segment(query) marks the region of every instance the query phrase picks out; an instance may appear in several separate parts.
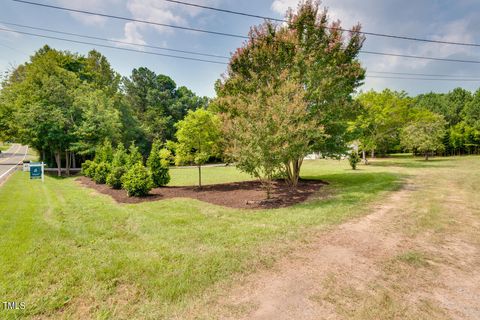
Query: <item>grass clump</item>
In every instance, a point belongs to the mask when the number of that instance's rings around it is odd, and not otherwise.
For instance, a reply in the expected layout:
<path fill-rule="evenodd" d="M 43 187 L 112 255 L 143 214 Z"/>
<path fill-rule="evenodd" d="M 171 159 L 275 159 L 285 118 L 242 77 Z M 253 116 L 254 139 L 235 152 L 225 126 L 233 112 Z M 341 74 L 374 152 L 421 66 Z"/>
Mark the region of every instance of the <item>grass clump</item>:
<path fill-rule="evenodd" d="M 404 253 L 397 256 L 397 260 L 398 260 L 405 263 L 415 267 L 425 267 L 429 266 L 429 262 L 424 253 L 416 251 L 408 251 Z"/>

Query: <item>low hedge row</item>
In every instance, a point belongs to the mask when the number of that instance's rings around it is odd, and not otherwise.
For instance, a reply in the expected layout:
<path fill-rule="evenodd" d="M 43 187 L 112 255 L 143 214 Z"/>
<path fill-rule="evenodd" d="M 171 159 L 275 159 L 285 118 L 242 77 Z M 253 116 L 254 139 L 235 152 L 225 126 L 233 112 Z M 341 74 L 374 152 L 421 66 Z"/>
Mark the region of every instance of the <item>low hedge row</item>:
<path fill-rule="evenodd" d="M 104 155 L 106 149 L 111 148 L 111 146 L 103 147 L 99 148 L 99 152 L 102 156 L 96 156 L 94 161 L 88 160 L 82 164 L 82 173 L 86 176 L 90 178 L 98 184 L 107 184 L 114 189 L 125 189 L 128 195 L 137 197 L 146 196 L 152 188 L 166 185 L 170 181 L 169 168 L 171 154 L 169 150 L 161 148 L 159 143 L 154 143 L 152 150 L 147 161 L 147 168 L 143 164 L 143 160 L 135 146 L 129 149 L 130 153 L 129 155 L 123 146 L 120 144 L 110 157 Z"/>

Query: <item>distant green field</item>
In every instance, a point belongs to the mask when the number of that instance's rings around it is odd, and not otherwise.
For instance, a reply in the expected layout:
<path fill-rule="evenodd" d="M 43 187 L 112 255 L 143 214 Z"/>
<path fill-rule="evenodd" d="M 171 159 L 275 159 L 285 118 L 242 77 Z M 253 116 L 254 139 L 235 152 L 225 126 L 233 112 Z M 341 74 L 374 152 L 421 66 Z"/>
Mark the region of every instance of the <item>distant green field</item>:
<path fill-rule="evenodd" d="M 410 158 L 378 159 L 370 166 L 360 166 L 360 170 L 352 171 L 346 161 L 320 160 L 306 161 L 302 171 L 303 178 L 320 179 L 331 183 L 322 189 L 318 199 L 289 208 L 252 211 L 226 208 L 190 199 L 174 199 L 137 204 L 118 204 L 109 197 L 80 186 L 74 178 L 60 179 L 47 177 L 44 184 L 39 181 L 29 181 L 26 173 L 18 172 L 0 188 L 0 273 L 0 295 L 4 300 L 25 301 L 27 309 L 1 314 L 12 319 L 20 316 L 46 318 L 103 318 L 146 319 L 169 318 L 192 303 L 204 292 L 215 284 L 231 281 L 235 274 L 252 272 L 260 267 L 268 266 L 282 251 L 317 230 L 368 213 L 370 203 L 383 197 L 386 193 L 399 187 L 403 178 L 419 170 L 457 166 L 459 159 L 437 159 L 428 162 Z M 204 183 L 217 183 L 242 180 L 249 178 L 232 167 L 204 168 Z M 172 185 L 191 185 L 197 182 L 197 170 L 193 169 L 171 169 Z"/>

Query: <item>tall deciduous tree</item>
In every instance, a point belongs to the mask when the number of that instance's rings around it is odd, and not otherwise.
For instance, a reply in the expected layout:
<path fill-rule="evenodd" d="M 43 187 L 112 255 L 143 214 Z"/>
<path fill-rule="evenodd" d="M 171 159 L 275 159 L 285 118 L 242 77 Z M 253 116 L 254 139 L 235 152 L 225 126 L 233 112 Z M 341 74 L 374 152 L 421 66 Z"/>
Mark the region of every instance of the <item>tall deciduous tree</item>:
<path fill-rule="evenodd" d="M 399 144 L 399 137 L 400 131 L 409 118 L 409 107 L 411 104 L 411 99 L 407 97 L 406 92 L 397 92 L 386 89 L 381 92 L 370 91 L 361 94 L 357 97 L 360 107 L 360 112 L 357 118 L 351 124 L 351 128 L 356 129 L 359 134 L 359 139 L 362 145 L 362 150 L 370 151 L 373 158 L 377 149 L 385 153 Z"/>
<path fill-rule="evenodd" d="M 107 137 L 111 139 L 118 139 L 120 123 L 119 113 L 115 104 L 118 87 L 118 76 L 110 67 L 107 60 L 99 53 L 95 51 L 90 52 L 88 57 L 52 49 L 46 45 L 31 57 L 29 62 L 16 68 L 4 84 L 0 97 L 0 126 L 7 126 L 9 136 L 38 150 L 43 161 L 49 162 L 53 154 L 60 175 L 63 159 L 68 173 L 71 163 L 75 161 L 75 152 L 82 155 L 93 154 L 96 146 Z"/>
<path fill-rule="evenodd" d="M 307 1 L 300 4 L 296 13 L 288 12 L 286 25 L 276 25 L 268 21 L 259 26 L 251 29 L 248 41 L 233 54 L 226 76 L 216 84 L 217 93 L 220 98 L 253 95 L 260 89 L 277 82 L 285 73 L 290 81 L 297 83 L 303 92 L 307 113 L 304 121 L 316 121 L 317 129 L 326 132 L 326 139 L 314 139 L 309 142 L 308 152 L 321 151 L 324 155 L 337 154 L 346 150 L 346 140 L 347 119 L 353 119 L 353 105 L 351 95 L 365 77 L 357 57 L 364 39 L 360 32 L 360 26 L 355 26 L 347 36 L 341 31 L 339 22 L 328 23 L 327 10 L 320 11 L 318 3 Z M 298 177 L 304 155 L 291 159 L 284 165 L 290 163 L 293 177 Z M 217 109 L 229 117 L 235 117 L 238 111 L 229 104 L 217 103 Z M 310 137 L 317 136 L 313 133 Z M 292 184 L 296 184 L 293 178 Z"/>
<path fill-rule="evenodd" d="M 413 121 L 403 128 L 401 134 L 401 143 L 408 150 L 421 153 L 425 155 L 425 159 L 428 160 L 429 154 L 435 152 L 444 151 L 443 139 L 446 132 L 445 128 L 446 122 L 443 116 L 425 110 L 418 113 Z"/>

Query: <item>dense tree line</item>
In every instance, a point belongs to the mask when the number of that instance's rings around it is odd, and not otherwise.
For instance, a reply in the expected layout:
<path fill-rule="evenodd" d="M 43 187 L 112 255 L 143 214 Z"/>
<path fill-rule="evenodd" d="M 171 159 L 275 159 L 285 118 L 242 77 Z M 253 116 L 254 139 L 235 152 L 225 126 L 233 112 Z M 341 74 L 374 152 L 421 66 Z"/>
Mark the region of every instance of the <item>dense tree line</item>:
<path fill-rule="evenodd" d="M 199 97 L 185 87 L 178 87 L 170 77 L 156 74 L 147 68 L 134 69 L 130 77 L 121 78 L 119 74 L 113 70 L 105 57 L 97 51 L 91 51 L 85 56 L 64 51 L 59 51 L 45 46 L 32 55 L 29 61 L 11 70 L 3 80 L 0 95 L 0 140 L 14 140 L 28 145 L 38 150 L 42 160 L 53 166 L 70 168 L 94 157 L 95 151 L 106 139 L 115 145 L 121 143 L 127 146 L 135 142 L 144 157 L 149 154 L 153 141 L 157 139 L 164 142 L 168 139 L 173 139 L 176 131 L 175 123 L 183 119 L 189 110 L 207 107 L 208 99 L 204 97 Z"/>
<path fill-rule="evenodd" d="M 355 121 L 351 122 L 351 131 L 354 132 L 360 142 L 360 149 L 369 152 L 373 156 L 377 154 L 383 155 L 406 150 L 425 155 L 432 154 L 453 155 L 476 154 L 480 153 L 480 89 L 473 93 L 461 88 L 457 88 L 448 93 L 429 93 L 411 97 L 404 92 L 391 91 L 387 89 L 381 92 L 370 91 L 359 94 L 356 99 L 359 106 L 359 113 Z"/>
<path fill-rule="evenodd" d="M 124 188 L 132 195 L 144 195 L 152 186 L 164 185 L 168 180 L 168 162 L 175 160 L 176 164 L 193 164 L 199 167 L 199 184 L 201 188 L 201 166 L 213 158 L 219 158 L 236 163 L 237 168 L 259 179 L 269 192 L 270 181 L 281 176 L 293 187 L 297 185 L 303 160 L 308 153 L 318 152 L 327 157 L 338 157 L 348 154 L 354 170 L 359 159 L 355 152 L 351 153 L 352 142 L 357 142 L 359 150 L 372 155 L 408 151 L 426 156 L 437 154 L 453 155 L 480 153 L 480 89 L 474 93 L 458 88 L 446 94 L 431 93 L 410 97 L 406 93 L 389 90 L 355 93 L 365 77 L 365 71 L 357 58 L 364 41 L 359 25 L 344 33 L 339 21 L 330 23 L 327 10 L 320 10 L 318 2 L 308 0 L 301 3 L 296 11 L 288 11 L 284 25 L 267 21 L 251 29 L 248 40 L 231 57 L 226 74 L 216 84 L 217 97 L 213 101 L 196 95 L 185 87 L 178 87 L 172 79 L 145 68 L 134 69 L 129 77 L 122 78 L 111 67 L 106 58 L 96 51 L 89 52 L 87 56 L 52 49 L 46 46 L 35 53 L 28 62 L 13 69 L 3 81 L 0 96 L 0 139 L 13 139 L 34 147 L 48 164 L 67 168 L 86 162 L 85 173 L 99 183 L 107 183 L 115 188 Z"/>

